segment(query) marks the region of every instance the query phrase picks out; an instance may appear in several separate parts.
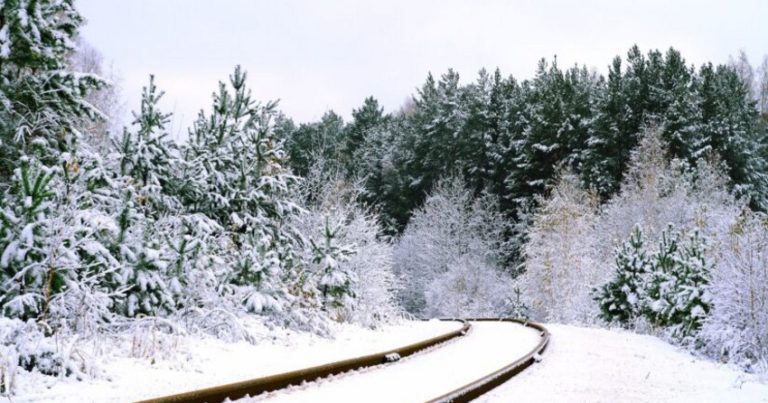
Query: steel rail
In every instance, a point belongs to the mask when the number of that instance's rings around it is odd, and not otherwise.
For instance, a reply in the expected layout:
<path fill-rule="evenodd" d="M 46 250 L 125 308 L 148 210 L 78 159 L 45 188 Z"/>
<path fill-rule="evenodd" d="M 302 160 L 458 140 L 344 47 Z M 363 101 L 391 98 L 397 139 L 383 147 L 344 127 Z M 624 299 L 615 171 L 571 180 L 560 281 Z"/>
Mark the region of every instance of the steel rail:
<path fill-rule="evenodd" d="M 470 322 L 475 321 L 498 321 L 518 323 L 526 327 L 534 328 L 540 332 L 541 339 L 535 348 L 525 355 L 506 366 L 461 387 L 429 401 L 427 403 L 444 403 L 448 402 L 461 403 L 468 402 L 486 393 L 507 381 L 533 364 L 541 359 L 540 356 L 545 350 L 548 345 L 551 336 L 548 330 L 540 324 L 518 319 L 505 319 L 480 318 L 476 319 L 466 319 Z"/>
<path fill-rule="evenodd" d="M 315 380 L 357 369 L 390 363 L 428 348 L 445 342 L 465 334 L 470 330 L 471 326 L 467 320 L 456 320 L 463 324 L 461 328 L 435 337 L 383 352 L 344 360 L 264 377 L 167 396 L 141 401 L 137 403 L 173 403 L 177 402 L 204 403 L 222 402 L 227 399 L 233 400 L 249 396 L 254 396 L 264 393 Z"/>

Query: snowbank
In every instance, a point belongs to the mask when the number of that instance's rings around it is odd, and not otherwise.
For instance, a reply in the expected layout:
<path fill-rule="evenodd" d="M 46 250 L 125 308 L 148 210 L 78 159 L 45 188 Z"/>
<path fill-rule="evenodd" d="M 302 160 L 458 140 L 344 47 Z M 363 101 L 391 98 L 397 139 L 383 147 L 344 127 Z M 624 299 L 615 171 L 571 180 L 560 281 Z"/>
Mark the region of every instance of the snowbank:
<path fill-rule="evenodd" d="M 768 402 L 768 384 L 760 382 L 756 376 L 743 373 L 737 369 L 718 363 L 699 359 L 655 337 L 636 334 L 621 330 L 590 329 L 571 326 L 551 324 L 546 326 L 552 334 L 552 339 L 541 363 L 536 364 L 482 398 L 478 402 L 507 402 L 514 401 L 537 402 L 727 402 Z"/>
<path fill-rule="evenodd" d="M 102 372 L 97 379 L 79 382 L 73 379 L 58 379 L 37 374 L 21 373 L 18 377 L 18 394 L 12 398 L 14 402 L 36 402 L 45 401 L 68 402 L 96 402 L 131 401 L 155 397 L 254 378 L 386 350 L 428 338 L 460 328 L 457 322 L 430 321 L 426 322 L 404 322 L 398 325 L 385 326 L 378 330 L 369 330 L 349 325 L 337 325 L 335 339 L 325 339 L 315 335 L 278 329 L 270 330 L 257 323 L 252 323 L 249 330 L 259 338 L 256 345 L 243 342 L 229 343 L 207 337 L 172 337 L 162 334 L 145 334 L 138 337 L 126 337 L 120 342 L 104 340 L 82 347 L 83 353 L 94 354 L 97 348 L 103 352 L 98 358 Z M 131 358 L 139 351 L 144 352 L 154 348 L 153 354 L 144 354 L 146 358 Z"/>

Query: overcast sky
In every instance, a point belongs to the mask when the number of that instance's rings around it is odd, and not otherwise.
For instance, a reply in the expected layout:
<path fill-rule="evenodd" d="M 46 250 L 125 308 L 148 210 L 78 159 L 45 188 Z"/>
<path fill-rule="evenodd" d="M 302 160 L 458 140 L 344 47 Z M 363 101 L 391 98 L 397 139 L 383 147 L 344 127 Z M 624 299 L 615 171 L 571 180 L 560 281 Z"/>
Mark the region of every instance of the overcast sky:
<path fill-rule="evenodd" d="M 159 86 L 166 91 L 165 107 L 176 114 L 175 132 L 184 132 L 202 106 L 207 108 L 218 81 L 225 79 L 239 63 L 249 72 L 249 83 L 258 100 L 280 99 L 280 108 L 298 122 L 318 119 L 329 108 L 347 117 L 369 95 L 376 96 L 388 112 L 396 109 L 421 85 L 430 71 L 439 76 L 451 66 L 461 73 L 464 82 L 474 79 L 479 68 L 500 68 L 505 75 L 512 74 L 519 79 L 531 78 L 539 58 L 557 56 L 561 67 L 581 63 L 603 72 L 616 54 L 623 55 L 636 42 L 644 52 L 652 48 L 666 49 L 671 46 L 680 50 L 689 64 L 722 63 L 743 48 L 755 65 L 768 51 L 768 1 L 653 0 L 645 1 L 592 0 L 480 1 L 439 0 L 431 1 L 322 1 L 274 0 L 75 0 L 80 11 L 88 21 L 81 34 L 117 68 L 129 110 L 137 108 L 140 91 L 152 72 Z"/>

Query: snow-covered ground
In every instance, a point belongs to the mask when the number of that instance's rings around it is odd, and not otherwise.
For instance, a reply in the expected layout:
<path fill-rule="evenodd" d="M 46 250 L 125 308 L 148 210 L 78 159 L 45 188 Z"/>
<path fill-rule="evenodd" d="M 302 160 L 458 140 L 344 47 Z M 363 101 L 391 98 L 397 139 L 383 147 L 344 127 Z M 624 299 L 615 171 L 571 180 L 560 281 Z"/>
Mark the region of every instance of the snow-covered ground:
<path fill-rule="evenodd" d="M 761 383 L 756 377 L 718 363 L 699 359 L 655 337 L 634 334 L 627 331 L 583 328 L 551 324 L 546 326 L 552 334 L 552 340 L 540 363 L 534 365 L 479 400 L 481 402 L 508 402 L 513 401 L 536 402 L 697 402 L 768 402 L 768 383 Z"/>
<path fill-rule="evenodd" d="M 257 401 L 303 403 L 326 402 L 423 402 L 442 395 L 478 379 L 508 364 L 533 349 L 540 341 L 539 331 L 515 323 L 503 322 L 473 322 L 471 330 L 466 336 L 433 349 L 404 359 L 393 365 L 365 369 L 260 396 L 254 399 L 242 399 L 242 401 Z"/>
<path fill-rule="evenodd" d="M 367 354 L 381 352 L 461 328 L 461 323 L 434 321 L 424 322 L 414 321 L 385 327 L 375 331 L 347 325 L 339 325 L 335 330 L 335 339 L 328 339 L 309 334 L 278 330 L 270 330 L 258 323 L 251 323 L 249 329 L 260 340 L 256 345 L 245 342 L 228 343 L 209 337 L 170 336 L 162 334 L 144 334 L 140 337 L 125 337 L 121 343 L 104 339 L 97 348 L 103 351 L 97 356 L 90 358 L 96 361 L 101 373 L 97 379 L 78 382 L 73 379 L 57 379 L 36 374 L 22 373 L 17 376 L 18 394 L 12 397 L 14 403 L 25 402 L 120 402 L 144 399 L 250 379 Z M 83 353 L 94 354 L 93 346 L 84 344 L 80 347 Z M 147 358 L 131 358 L 142 354 Z"/>
<path fill-rule="evenodd" d="M 17 375 L 18 394 L 12 397 L 12 402 L 104 402 L 137 400 L 253 378 L 389 349 L 459 328 L 458 322 L 406 322 L 374 331 L 352 326 L 337 326 L 335 339 L 327 339 L 304 333 L 268 329 L 255 321 L 248 328 L 259 340 L 257 344 L 242 342 L 230 343 L 206 337 L 176 336 L 152 333 L 123 337 L 121 342 L 102 340 L 98 346 L 83 342 L 77 349 L 99 370 L 97 378 L 80 382 L 72 379 L 60 379 L 25 373 Z M 619 330 L 595 329 L 549 324 L 552 340 L 541 361 L 482 398 L 480 402 L 708 402 L 768 402 L 768 382 L 725 365 L 698 358 L 657 338 Z M 272 393 L 266 401 L 314 401 L 358 402 L 377 398 L 383 401 L 422 401 L 446 392 L 503 365 L 532 348 L 539 339 L 535 332 L 506 324 L 482 324 L 476 324 L 469 336 L 387 366 L 373 368 L 294 388 L 289 392 Z M 365 399 L 346 393 L 365 392 Z M 499 346 L 507 349 L 505 354 L 494 353 Z"/>

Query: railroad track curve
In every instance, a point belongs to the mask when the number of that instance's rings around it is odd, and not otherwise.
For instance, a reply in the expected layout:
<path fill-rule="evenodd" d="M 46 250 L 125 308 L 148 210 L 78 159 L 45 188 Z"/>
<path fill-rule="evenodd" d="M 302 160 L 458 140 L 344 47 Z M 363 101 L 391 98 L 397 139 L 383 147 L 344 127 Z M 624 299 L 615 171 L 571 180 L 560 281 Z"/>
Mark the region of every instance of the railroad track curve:
<path fill-rule="evenodd" d="M 472 355 L 471 346 L 475 348 L 487 342 L 477 337 L 486 337 L 501 330 L 510 331 L 505 324 L 512 324 L 535 331 L 539 341 L 533 349 L 518 350 L 510 357 L 494 357 L 496 365 L 490 370 L 480 373 L 475 372 L 471 378 L 457 378 L 439 388 L 440 393 L 424 392 L 417 396 L 389 396 L 376 391 L 377 385 L 361 388 L 371 395 L 363 400 L 398 401 L 467 402 L 487 392 L 506 381 L 538 360 L 539 355 L 544 351 L 549 341 L 550 335 L 546 328 L 538 324 L 516 319 L 476 318 L 461 320 L 462 328 L 429 339 L 391 350 L 266 377 L 142 401 L 142 403 L 189 402 L 220 402 L 227 399 L 234 400 L 249 396 L 270 400 L 285 400 L 286 393 L 269 393 L 287 388 L 288 401 L 307 401 L 300 399 L 290 399 L 297 392 L 311 395 L 309 401 L 360 401 L 356 398 L 333 396 L 333 389 L 349 389 L 348 383 L 361 376 L 366 380 L 379 378 L 378 374 L 383 374 L 383 387 L 390 391 L 397 390 L 397 385 L 386 386 L 386 382 L 398 384 L 397 378 L 389 379 L 386 372 L 401 372 L 398 362 L 404 363 L 406 370 L 415 364 L 427 365 L 427 369 L 410 368 L 418 374 L 437 366 L 445 366 L 438 355 L 444 355 L 461 359 L 456 351 Z M 456 343 L 445 343 L 466 334 L 470 335 Z M 315 396 L 315 392 L 330 392 L 329 396 Z M 467 346 L 469 351 L 463 351 L 465 340 L 472 340 Z M 412 357 L 416 353 L 429 349 L 429 352 Z M 438 358 L 438 364 L 427 362 Z M 429 357 L 426 363 L 424 357 Z"/>

